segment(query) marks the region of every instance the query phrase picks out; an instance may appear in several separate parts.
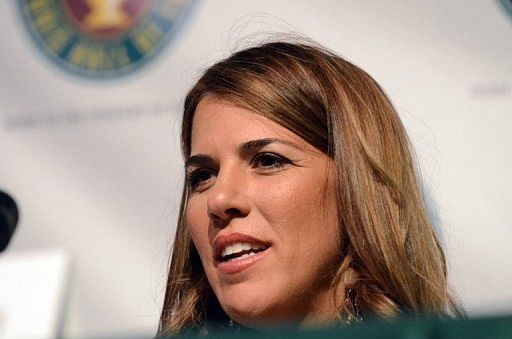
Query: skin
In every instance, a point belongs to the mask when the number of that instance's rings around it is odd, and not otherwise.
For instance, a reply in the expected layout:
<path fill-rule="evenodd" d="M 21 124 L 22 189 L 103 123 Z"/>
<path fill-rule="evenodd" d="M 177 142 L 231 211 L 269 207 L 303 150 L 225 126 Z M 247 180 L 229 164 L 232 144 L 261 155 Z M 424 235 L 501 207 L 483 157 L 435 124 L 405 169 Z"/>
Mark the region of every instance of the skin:
<path fill-rule="evenodd" d="M 336 311 L 328 292 L 334 272 L 341 262 L 338 226 L 332 180 L 334 168 L 329 158 L 292 132 L 258 114 L 213 97 L 206 97 L 198 105 L 193 122 L 191 146 L 191 159 L 197 159 L 198 154 L 202 161 L 188 161 L 187 170 L 191 192 L 187 207 L 186 216 L 190 234 L 200 256 L 209 282 L 222 307 L 229 317 L 245 326 L 254 327 L 285 322 L 297 322 L 301 324 L 316 324 L 330 321 Z M 242 271 L 234 274 L 225 274 L 216 267 L 213 243 L 216 236 L 235 233 L 242 233 L 271 244 L 264 257 Z M 241 152 L 240 147 L 248 141 L 271 139 L 271 143 Z"/>

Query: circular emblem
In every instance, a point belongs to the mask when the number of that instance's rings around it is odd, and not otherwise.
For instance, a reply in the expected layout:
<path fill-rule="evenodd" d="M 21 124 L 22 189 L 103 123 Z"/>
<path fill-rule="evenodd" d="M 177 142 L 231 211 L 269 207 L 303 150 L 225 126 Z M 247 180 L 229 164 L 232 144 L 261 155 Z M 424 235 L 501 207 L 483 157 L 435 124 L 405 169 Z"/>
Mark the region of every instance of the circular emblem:
<path fill-rule="evenodd" d="M 113 77 L 126 74 L 138 68 L 157 54 L 167 42 L 182 22 L 194 0 L 23 0 L 19 2 L 26 23 L 31 34 L 46 55 L 59 65 L 72 72 L 95 78 Z"/>

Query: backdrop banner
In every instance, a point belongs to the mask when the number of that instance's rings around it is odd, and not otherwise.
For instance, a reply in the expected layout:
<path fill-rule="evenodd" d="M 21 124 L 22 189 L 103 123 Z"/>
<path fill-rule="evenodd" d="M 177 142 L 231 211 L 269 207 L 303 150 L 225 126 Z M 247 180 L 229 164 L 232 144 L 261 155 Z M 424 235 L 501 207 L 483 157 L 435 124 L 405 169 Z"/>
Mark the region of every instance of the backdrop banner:
<path fill-rule="evenodd" d="M 415 146 L 431 216 L 447 252 L 451 285 L 471 315 L 512 312 L 512 270 L 511 222 L 512 160 L 512 18 L 507 1 L 417 1 L 397 0 L 377 3 L 351 0 L 302 1 L 124 0 L 13 0 L 0 2 L 0 157 L 0 190 L 11 193 L 19 205 L 21 219 L 6 254 L 55 248 L 63 249 L 72 261 L 62 332 L 64 336 L 155 335 L 164 292 L 168 261 L 183 182 L 183 166 L 179 148 L 179 130 L 184 94 L 205 68 L 236 49 L 280 36 L 276 32 L 305 34 L 363 68 L 381 84 L 395 104 Z"/>

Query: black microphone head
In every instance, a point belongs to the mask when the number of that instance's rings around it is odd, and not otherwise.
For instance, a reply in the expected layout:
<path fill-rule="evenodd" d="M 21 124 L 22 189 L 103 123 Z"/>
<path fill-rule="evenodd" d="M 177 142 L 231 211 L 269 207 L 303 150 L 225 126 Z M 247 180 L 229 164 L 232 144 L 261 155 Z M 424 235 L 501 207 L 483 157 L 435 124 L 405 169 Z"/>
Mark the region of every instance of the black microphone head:
<path fill-rule="evenodd" d="M 10 240 L 18 222 L 19 214 L 17 206 L 14 200 L 7 194 L 1 191 L 0 192 L 0 252 L 2 252 L 7 246 Z"/>

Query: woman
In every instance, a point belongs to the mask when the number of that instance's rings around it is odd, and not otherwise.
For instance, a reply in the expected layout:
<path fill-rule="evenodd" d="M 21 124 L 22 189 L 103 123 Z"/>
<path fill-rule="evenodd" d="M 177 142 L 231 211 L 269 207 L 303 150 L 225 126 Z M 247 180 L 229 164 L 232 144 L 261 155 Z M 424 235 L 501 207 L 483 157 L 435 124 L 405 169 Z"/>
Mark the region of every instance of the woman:
<path fill-rule="evenodd" d="M 428 218 L 414 169 L 411 146 L 396 111 L 378 84 L 364 71 L 323 48 L 301 43 L 274 42 L 241 51 L 209 68 L 186 96 L 181 139 L 187 174 L 159 330 L 159 334 L 176 333 L 188 328 L 202 329 L 234 322 L 252 328 L 286 322 L 313 325 L 358 321 L 369 315 L 391 318 L 404 313 L 434 313 L 444 315 L 460 312 L 448 292 L 444 255 Z"/>

